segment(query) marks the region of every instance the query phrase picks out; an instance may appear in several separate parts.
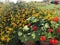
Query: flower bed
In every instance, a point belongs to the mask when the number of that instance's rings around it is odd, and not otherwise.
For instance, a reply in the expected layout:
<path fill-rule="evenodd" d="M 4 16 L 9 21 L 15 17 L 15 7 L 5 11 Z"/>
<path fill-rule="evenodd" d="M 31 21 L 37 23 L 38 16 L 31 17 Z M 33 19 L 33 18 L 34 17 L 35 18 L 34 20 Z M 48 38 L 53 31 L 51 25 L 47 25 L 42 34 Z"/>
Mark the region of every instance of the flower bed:
<path fill-rule="evenodd" d="M 0 44 L 2 45 L 6 45 L 4 44 L 8 45 L 9 41 L 13 39 L 13 37 L 14 39 L 16 35 L 18 32 L 18 38 L 23 42 L 28 41 L 26 40 L 37 41 L 39 40 L 40 41 L 44 41 L 42 42 L 46 41 L 50 42 L 52 44 L 58 44 L 60 40 L 59 38 L 60 36 L 60 21 L 59 16 L 55 16 L 60 14 L 56 13 L 57 10 L 59 10 L 59 8 L 51 9 L 50 10 L 44 9 L 39 9 L 36 7 L 35 7 L 34 3 L 33 5 L 31 4 L 26 4 L 23 6 L 21 2 L 21 6 L 17 4 L 16 3 L 14 7 L 14 4 L 12 8 L 12 5 L 11 7 L 7 7 L 1 12 L 3 13 L 0 13 L 1 14 L 0 17 L 1 17 L 0 20 Z M 40 6 L 39 8 L 41 8 Z"/>

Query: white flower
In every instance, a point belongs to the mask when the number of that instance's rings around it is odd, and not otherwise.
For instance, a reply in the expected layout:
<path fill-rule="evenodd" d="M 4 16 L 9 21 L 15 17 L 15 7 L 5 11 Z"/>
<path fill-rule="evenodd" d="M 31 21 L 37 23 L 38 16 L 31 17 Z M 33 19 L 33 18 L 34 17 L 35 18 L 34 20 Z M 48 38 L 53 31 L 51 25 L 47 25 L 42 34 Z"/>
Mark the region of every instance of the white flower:
<path fill-rule="evenodd" d="M 23 31 L 28 31 L 29 29 L 27 25 L 23 27 Z"/>
<path fill-rule="evenodd" d="M 23 36 L 26 37 L 26 35 Z"/>
<path fill-rule="evenodd" d="M 40 24 L 43 25 L 45 24 Z"/>
<path fill-rule="evenodd" d="M 33 38 L 34 40 L 36 36 L 35 37 L 35 33 L 31 33 L 33 34 L 31 35 Z"/>
<path fill-rule="evenodd" d="M 19 31 L 18 34 L 18 36 L 21 36 L 22 34 L 23 33 Z"/>
<path fill-rule="evenodd" d="M 59 24 L 55 24 L 58 26 L 59 26 Z"/>
<path fill-rule="evenodd" d="M 45 28 L 49 28 L 49 24 L 47 22 L 45 25 Z"/>
<path fill-rule="evenodd" d="M 30 17 L 26 20 L 31 20 L 31 17 Z"/>
<path fill-rule="evenodd" d="M 59 24 L 54 24 L 56 25 L 55 28 L 58 28 Z"/>
<path fill-rule="evenodd" d="M 31 33 L 28 33 L 28 35 L 31 35 Z"/>
<path fill-rule="evenodd" d="M 37 22 L 38 20 L 39 19 L 36 19 L 32 20 L 32 22 Z"/>
<path fill-rule="evenodd" d="M 45 28 L 41 27 L 42 30 L 45 30 L 43 29 Z"/>
<path fill-rule="evenodd" d="M 31 17 L 31 19 L 35 19 L 35 17 Z"/>

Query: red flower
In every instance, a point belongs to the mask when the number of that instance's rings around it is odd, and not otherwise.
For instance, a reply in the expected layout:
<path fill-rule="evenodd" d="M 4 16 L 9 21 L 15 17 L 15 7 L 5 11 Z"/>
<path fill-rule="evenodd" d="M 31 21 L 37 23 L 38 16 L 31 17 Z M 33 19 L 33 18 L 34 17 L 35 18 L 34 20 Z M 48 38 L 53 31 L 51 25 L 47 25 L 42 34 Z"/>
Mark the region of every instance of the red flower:
<path fill-rule="evenodd" d="M 30 23 L 26 25 L 28 26 L 28 27 L 32 25 Z"/>
<path fill-rule="evenodd" d="M 58 4 L 59 0 L 55 0 L 55 4 Z"/>
<path fill-rule="evenodd" d="M 41 41 L 45 41 L 46 40 L 46 36 L 41 36 L 40 39 Z"/>
<path fill-rule="evenodd" d="M 49 44 L 54 44 L 52 45 L 58 44 L 58 40 L 57 40 L 53 38 L 51 38 L 49 42 L 51 43 Z"/>
<path fill-rule="evenodd" d="M 56 16 L 54 19 L 53 17 L 53 21 L 58 22 L 59 20 L 58 16 L 57 18 Z"/>
<path fill-rule="evenodd" d="M 58 40 L 55 39 L 55 44 L 58 44 Z"/>
<path fill-rule="evenodd" d="M 51 39 L 49 40 L 50 44 L 55 44 L 54 41 L 54 39 Z"/>
<path fill-rule="evenodd" d="M 48 32 L 52 32 L 52 29 L 50 28 L 48 28 Z"/>
<path fill-rule="evenodd" d="M 60 32 L 60 28 L 56 31 L 59 32 Z"/>
<path fill-rule="evenodd" d="M 33 26 L 32 29 L 34 31 L 38 30 L 37 29 L 37 26 Z"/>

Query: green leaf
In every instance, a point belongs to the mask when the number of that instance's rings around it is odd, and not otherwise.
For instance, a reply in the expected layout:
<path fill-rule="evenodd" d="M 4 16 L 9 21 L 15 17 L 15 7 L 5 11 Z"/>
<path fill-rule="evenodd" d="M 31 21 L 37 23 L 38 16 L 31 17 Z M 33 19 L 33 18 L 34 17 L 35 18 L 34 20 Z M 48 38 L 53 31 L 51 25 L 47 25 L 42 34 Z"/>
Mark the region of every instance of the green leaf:
<path fill-rule="evenodd" d="M 48 38 L 51 38 L 52 36 L 52 34 L 50 33 L 48 33 Z"/>

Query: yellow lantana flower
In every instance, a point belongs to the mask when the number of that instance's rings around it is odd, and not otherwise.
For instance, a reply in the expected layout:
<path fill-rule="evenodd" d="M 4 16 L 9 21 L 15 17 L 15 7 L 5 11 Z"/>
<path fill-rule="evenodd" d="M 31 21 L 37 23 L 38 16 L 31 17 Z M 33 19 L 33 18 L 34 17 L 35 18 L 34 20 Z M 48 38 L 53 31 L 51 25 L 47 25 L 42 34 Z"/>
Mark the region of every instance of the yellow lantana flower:
<path fill-rule="evenodd" d="M 5 36 L 1 36 L 1 40 L 4 41 L 5 41 Z"/>
<path fill-rule="evenodd" d="M 9 38 L 8 37 L 6 41 L 8 42 L 12 39 Z"/>
<path fill-rule="evenodd" d="M 12 31 L 14 29 L 12 28 L 8 28 L 9 31 Z"/>

